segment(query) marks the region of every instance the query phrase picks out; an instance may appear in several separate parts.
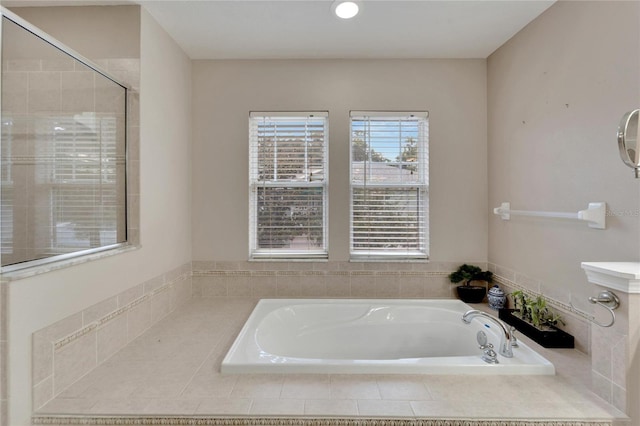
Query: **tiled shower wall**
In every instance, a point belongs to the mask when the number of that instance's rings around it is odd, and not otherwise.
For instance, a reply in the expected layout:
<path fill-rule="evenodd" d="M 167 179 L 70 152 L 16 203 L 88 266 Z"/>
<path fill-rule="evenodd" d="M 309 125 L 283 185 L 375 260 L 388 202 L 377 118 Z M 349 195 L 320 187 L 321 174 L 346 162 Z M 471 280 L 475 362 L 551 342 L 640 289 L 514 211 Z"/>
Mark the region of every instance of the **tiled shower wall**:
<path fill-rule="evenodd" d="M 11 152 L 13 171 L 16 175 L 25 173 L 25 168 L 48 163 L 50 159 L 43 148 L 49 141 L 39 139 L 36 116 L 51 117 L 55 114 L 62 116 L 90 111 L 110 110 L 114 97 L 122 96 L 120 91 L 114 91 L 104 78 L 96 78 L 97 73 L 69 57 L 62 59 L 16 59 L 3 62 L 3 80 L 2 105 L 3 115 L 11 118 L 13 122 Z M 138 182 L 139 156 L 139 59 L 110 59 L 97 61 L 98 66 L 131 87 L 128 98 L 127 135 L 128 156 L 127 195 L 128 199 L 127 214 L 127 241 L 135 245 L 139 243 L 139 186 Z M 3 261 L 11 263 L 35 256 L 28 254 L 37 247 L 44 247 L 43 243 L 33 240 L 26 231 L 26 222 L 16 219 L 13 232 L 13 253 L 3 253 Z M 35 201 L 32 194 L 38 187 L 30 182 L 30 188 L 11 187 L 14 199 L 10 201 L 14 209 L 13 218 L 26 218 Z M 36 217 L 41 222 L 47 218 Z M 24 178 L 13 181 L 25 182 Z M 8 170 L 10 165 L 2 164 Z M 36 207 L 35 211 L 45 211 Z M 50 191 L 48 187 L 42 190 Z"/>
<path fill-rule="evenodd" d="M 120 349 L 140 335 L 146 330 L 192 297 L 191 263 L 187 263 L 177 268 L 131 288 L 121 293 L 59 321 L 34 333 L 32 344 L 33 410 L 38 409 L 76 381 L 112 356 Z"/>

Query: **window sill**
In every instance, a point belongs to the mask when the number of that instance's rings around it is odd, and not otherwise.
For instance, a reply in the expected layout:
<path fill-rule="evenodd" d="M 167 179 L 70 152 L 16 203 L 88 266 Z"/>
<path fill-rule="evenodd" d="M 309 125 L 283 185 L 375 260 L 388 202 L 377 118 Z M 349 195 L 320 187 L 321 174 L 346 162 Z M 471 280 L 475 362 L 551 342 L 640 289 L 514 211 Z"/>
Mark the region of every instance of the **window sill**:
<path fill-rule="evenodd" d="M 87 254 L 81 254 L 61 260 L 53 260 L 49 262 L 37 265 L 26 265 L 21 268 L 17 265 L 6 267 L 0 269 L 0 276 L 2 281 L 6 282 L 19 280 L 62 269 L 81 264 L 132 251 L 139 249 L 140 245 L 135 245 L 128 243 L 122 243 L 116 247 Z"/>
<path fill-rule="evenodd" d="M 420 257 L 409 258 L 405 257 L 404 258 L 392 257 L 353 257 L 349 259 L 349 262 L 356 263 L 365 263 L 369 262 L 376 263 L 384 262 L 393 263 L 429 263 L 429 257 L 424 257 L 420 258 Z"/>

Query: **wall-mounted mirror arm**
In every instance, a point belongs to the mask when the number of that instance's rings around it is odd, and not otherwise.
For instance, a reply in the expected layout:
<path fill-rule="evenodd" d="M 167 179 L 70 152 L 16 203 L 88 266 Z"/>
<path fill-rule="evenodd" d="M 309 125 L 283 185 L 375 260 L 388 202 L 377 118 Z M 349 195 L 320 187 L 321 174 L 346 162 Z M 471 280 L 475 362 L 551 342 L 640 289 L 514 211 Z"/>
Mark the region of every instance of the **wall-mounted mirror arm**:
<path fill-rule="evenodd" d="M 640 109 L 636 109 L 628 112 L 623 116 L 618 128 L 617 137 L 618 145 L 621 158 L 626 165 L 634 169 L 635 177 L 640 179 L 640 126 L 638 125 L 640 113 Z"/>

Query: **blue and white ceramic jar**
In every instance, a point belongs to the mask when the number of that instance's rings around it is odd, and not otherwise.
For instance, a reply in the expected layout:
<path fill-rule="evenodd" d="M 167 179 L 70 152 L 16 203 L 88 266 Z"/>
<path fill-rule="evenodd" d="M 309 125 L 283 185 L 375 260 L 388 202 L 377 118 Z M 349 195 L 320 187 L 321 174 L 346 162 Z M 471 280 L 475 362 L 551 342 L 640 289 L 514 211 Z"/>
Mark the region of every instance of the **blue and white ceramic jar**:
<path fill-rule="evenodd" d="M 494 285 L 488 292 L 488 299 L 489 307 L 494 310 L 497 310 L 505 307 L 506 301 L 506 295 L 502 289 L 498 285 Z"/>

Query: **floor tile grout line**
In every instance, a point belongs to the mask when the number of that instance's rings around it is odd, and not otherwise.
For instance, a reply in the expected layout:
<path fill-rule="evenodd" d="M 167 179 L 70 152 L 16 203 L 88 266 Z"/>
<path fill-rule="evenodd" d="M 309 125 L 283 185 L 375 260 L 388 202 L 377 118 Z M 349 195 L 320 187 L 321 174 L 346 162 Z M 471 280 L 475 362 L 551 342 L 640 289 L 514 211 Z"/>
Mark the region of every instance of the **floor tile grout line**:
<path fill-rule="evenodd" d="M 177 396 L 182 396 L 195 377 L 197 373 L 213 355 L 215 350 L 221 345 L 222 341 L 222 337 L 220 337 L 207 354 L 207 355 L 195 370 L 188 381 Z M 222 333 L 223 337 L 226 333 Z M 235 382 L 234 385 L 235 388 Z"/>

